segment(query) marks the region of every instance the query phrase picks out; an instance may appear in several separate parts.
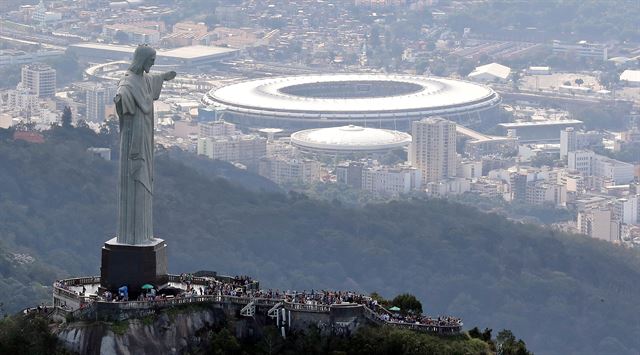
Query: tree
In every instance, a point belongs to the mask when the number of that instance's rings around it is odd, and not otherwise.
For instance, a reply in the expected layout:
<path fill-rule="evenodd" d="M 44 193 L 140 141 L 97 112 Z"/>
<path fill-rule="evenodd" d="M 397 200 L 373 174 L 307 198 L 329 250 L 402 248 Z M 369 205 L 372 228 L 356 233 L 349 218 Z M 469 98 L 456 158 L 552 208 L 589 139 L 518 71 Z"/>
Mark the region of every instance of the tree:
<path fill-rule="evenodd" d="M 72 126 L 72 114 L 71 110 L 69 106 L 65 106 L 62 113 L 61 122 L 63 128 L 71 128 Z"/>
<path fill-rule="evenodd" d="M 57 338 L 50 333 L 48 329 L 48 321 L 43 317 L 39 315 L 30 315 L 26 316 L 20 315 L 9 317 L 0 320 L 0 353 L 5 354 L 50 354 L 61 353 L 57 343 Z"/>
<path fill-rule="evenodd" d="M 495 351 L 495 343 L 492 339 L 492 329 L 486 327 L 482 333 L 478 327 L 475 327 L 468 331 L 468 333 L 469 337 L 475 339 L 479 339 L 486 343 L 490 346 L 491 350 Z"/>
<path fill-rule="evenodd" d="M 533 354 L 526 349 L 526 345 L 524 341 L 520 339 L 517 340 L 511 331 L 505 329 L 498 333 L 496 340 L 497 345 L 498 355 L 530 355 Z"/>
<path fill-rule="evenodd" d="M 578 84 L 576 85 L 581 86 L 584 82 L 584 80 L 580 78 L 578 78 L 574 80 L 575 84 Z"/>
<path fill-rule="evenodd" d="M 211 347 L 213 351 L 213 354 L 241 354 L 241 347 L 237 339 L 233 335 L 227 328 L 223 328 L 218 332 L 212 334 L 210 339 L 211 341 Z"/>
<path fill-rule="evenodd" d="M 88 123 L 83 118 L 76 123 L 77 128 L 88 129 L 89 127 Z"/>
<path fill-rule="evenodd" d="M 414 295 L 406 293 L 407 294 L 401 294 L 395 297 L 391 302 L 392 305 L 400 308 L 401 312 L 406 313 L 418 314 L 422 314 L 422 304 Z"/>

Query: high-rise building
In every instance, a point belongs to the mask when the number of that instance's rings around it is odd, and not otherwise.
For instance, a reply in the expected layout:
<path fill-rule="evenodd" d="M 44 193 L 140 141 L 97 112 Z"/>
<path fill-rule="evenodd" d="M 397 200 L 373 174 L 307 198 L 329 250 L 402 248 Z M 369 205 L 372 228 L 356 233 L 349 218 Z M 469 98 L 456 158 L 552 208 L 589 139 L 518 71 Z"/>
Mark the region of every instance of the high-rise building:
<path fill-rule="evenodd" d="M 6 97 L 3 101 L 3 108 L 21 112 L 24 116 L 29 117 L 36 115 L 39 110 L 40 105 L 40 101 L 37 95 L 33 94 L 30 90 L 19 84 L 15 90 L 9 90 Z"/>
<path fill-rule="evenodd" d="M 217 121 L 202 122 L 198 124 L 199 132 L 199 137 L 201 138 L 223 136 L 227 136 L 236 134 L 236 128 L 235 124 L 221 120 L 215 120 Z"/>
<path fill-rule="evenodd" d="M 628 224 L 638 224 L 640 221 L 640 195 L 630 195 L 630 196 L 623 198 L 618 199 L 616 202 L 616 215 L 617 219 L 623 223 Z"/>
<path fill-rule="evenodd" d="M 22 67 L 21 78 L 22 85 L 33 93 L 40 97 L 50 97 L 55 95 L 56 91 L 56 70 L 47 65 L 41 64 L 30 64 Z"/>
<path fill-rule="evenodd" d="M 106 105 L 113 105 L 113 99 L 117 88 L 100 84 L 86 86 L 86 120 L 90 122 L 104 122 L 106 113 L 105 108 Z"/>
<path fill-rule="evenodd" d="M 596 207 L 579 212 L 577 218 L 577 227 L 580 232 L 594 238 L 616 243 L 619 242 L 620 236 L 620 223 L 615 218 L 613 211 L 608 207 Z"/>
<path fill-rule="evenodd" d="M 336 167 L 336 178 L 338 183 L 346 184 L 354 188 L 358 189 L 362 189 L 362 179 L 364 163 L 360 162 L 355 162 L 351 161 L 340 164 Z"/>
<path fill-rule="evenodd" d="M 563 159 L 567 158 L 568 153 L 576 150 L 577 142 L 577 133 L 573 127 L 568 127 L 560 132 L 560 158 Z"/>
<path fill-rule="evenodd" d="M 580 172 L 584 176 L 594 176 L 610 180 L 616 184 L 627 184 L 634 181 L 634 165 L 596 154 L 592 151 L 584 150 L 578 150 L 573 152 L 568 152 L 568 166 L 569 170 Z"/>
<path fill-rule="evenodd" d="M 255 135 L 235 135 L 231 136 L 203 137 L 198 139 L 197 153 L 200 155 L 205 155 L 212 159 L 216 159 L 243 164 L 250 170 L 257 170 L 259 159 L 263 158 L 266 154 L 266 139 Z"/>
<path fill-rule="evenodd" d="M 591 176 L 593 173 L 593 161 L 595 157 L 595 153 L 593 151 L 583 150 L 568 152 L 568 166 L 569 170 L 574 171 L 578 171 L 584 176 Z"/>
<path fill-rule="evenodd" d="M 421 171 L 422 179 L 423 184 L 443 180 L 456 175 L 456 125 L 455 123 L 439 117 L 431 117 L 412 122 L 412 136 L 413 141 L 410 147 L 410 163 Z"/>

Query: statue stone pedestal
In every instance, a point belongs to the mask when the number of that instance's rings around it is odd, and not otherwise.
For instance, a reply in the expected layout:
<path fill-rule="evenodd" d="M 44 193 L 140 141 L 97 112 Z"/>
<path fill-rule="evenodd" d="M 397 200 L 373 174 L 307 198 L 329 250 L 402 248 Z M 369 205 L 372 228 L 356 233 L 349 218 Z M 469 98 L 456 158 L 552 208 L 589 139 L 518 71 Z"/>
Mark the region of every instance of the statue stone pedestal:
<path fill-rule="evenodd" d="M 167 246 L 164 240 L 156 238 L 152 239 L 150 243 L 139 245 L 122 244 L 117 242 L 117 237 L 106 242 L 102 248 L 101 277 L 101 287 L 114 292 L 120 287 L 125 285 L 128 286 L 130 297 L 139 293 L 143 284 L 151 284 L 157 287 L 167 282 L 166 277 L 167 273 Z"/>

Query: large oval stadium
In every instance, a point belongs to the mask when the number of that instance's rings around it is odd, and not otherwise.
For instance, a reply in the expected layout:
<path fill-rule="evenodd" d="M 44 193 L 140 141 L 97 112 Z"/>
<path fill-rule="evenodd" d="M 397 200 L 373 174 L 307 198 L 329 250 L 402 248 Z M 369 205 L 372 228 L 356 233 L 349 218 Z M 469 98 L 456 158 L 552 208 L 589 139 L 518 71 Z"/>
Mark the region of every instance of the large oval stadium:
<path fill-rule="evenodd" d="M 333 74 L 329 75 L 315 75 L 274 77 L 243 81 L 212 90 L 204 96 L 203 103 L 210 108 L 223 111 L 225 120 L 250 128 L 273 127 L 289 130 L 349 125 L 355 125 L 408 130 L 411 121 L 434 115 L 442 116 L 462 123 L 480 120 L 482 114 L 497 107 L 500 102 L 500 96 L 489 87 L 465 81 L 447 78 L 403 75 L 368 74 Z"/>

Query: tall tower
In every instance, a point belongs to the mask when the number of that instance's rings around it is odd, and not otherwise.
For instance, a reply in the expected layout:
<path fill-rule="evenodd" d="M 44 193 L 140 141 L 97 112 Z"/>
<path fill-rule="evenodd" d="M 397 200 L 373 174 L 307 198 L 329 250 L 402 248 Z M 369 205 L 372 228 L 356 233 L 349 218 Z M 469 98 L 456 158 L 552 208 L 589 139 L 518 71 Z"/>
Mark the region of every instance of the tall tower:
<path fill-rule="evenodd" d="M 410 163 L 421 171 L 423 184 L 442 180 L 456 175 L 456 124 L 440 117 L 432 117 L 412 122 L 412 143 L 410 149 Z"/>
<path fill-rule="evenodd" d="M 21 76 L 21 80 L 23 87 L 29 89 L 34 94 L 40 97 L 50 97 L 55 95 L 56 91 L 56 70 L 45 64 L 30 64 L 22 67 Z"/>
<path fill-rule="evenodd" d="M 105 106 L 112 104 L 115 93 L 115 87 L 105 86 L 101 84 L 96 84 L 86 88 L 86 120 L 92 122 L 103 122 L 105 119 Z"/>
<path fill-rule="evenodd" d="M 566 159 L 569 152 L 572 152 L 576 150 L 576 145 L 577 133 L 573 127 L 569 127 L 561 131 L 560 138 L 560 159 Z"/>

